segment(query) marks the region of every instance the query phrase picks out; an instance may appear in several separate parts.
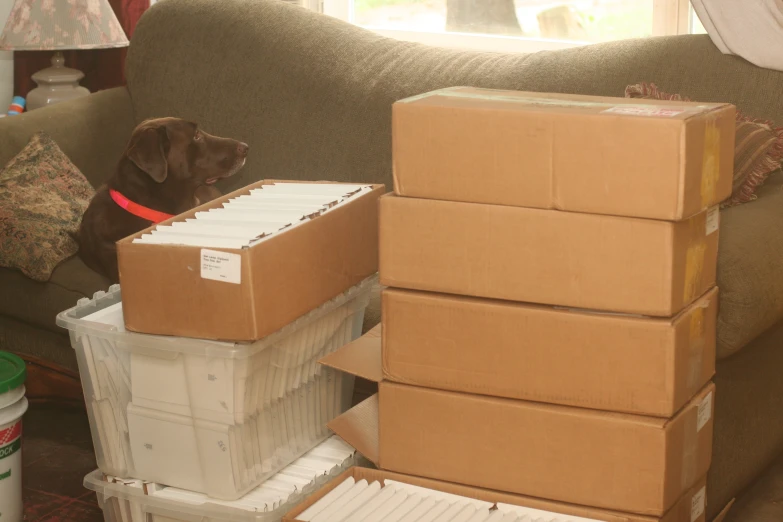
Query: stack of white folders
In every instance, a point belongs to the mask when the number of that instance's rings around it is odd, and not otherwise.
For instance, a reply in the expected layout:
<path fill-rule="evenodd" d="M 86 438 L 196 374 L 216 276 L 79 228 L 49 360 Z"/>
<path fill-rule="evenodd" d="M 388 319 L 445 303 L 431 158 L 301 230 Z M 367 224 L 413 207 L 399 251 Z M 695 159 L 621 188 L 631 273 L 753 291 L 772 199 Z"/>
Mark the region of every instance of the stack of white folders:
<path fill-rule="evenodd" d="M 209 248 L 227 248 L 238 249 L 250 247 L 270 237 L 305 223 L 337 208 L 372 190 L 370 185 L 361 185 L 319 183 L 274 183 L 250 190 L 248 194 L 233 198 L 223 203 L 221 207 L 195 213 L 195 217 L 165 225 L 159 225 L 149 233 L 144 234 L 139 238 L 134 239 L 133 243 L 181 245 Z"/>
<path fill-rule="evenodd" d="M 365 479 L 357 481 L 350 476 L 296 518 L 303 522 L 597 522 L 592 520 L 507 504 L 496 504 L 386 479 L 383 486 L 379 481 L 369 482 Z"/>

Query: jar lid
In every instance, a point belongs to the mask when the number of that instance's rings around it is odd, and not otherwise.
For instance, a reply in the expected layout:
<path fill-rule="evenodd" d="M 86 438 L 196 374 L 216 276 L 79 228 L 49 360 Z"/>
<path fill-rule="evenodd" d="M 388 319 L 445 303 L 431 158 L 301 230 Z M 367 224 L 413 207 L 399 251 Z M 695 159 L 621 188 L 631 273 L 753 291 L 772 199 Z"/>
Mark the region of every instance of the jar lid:
<path fill-rule="evenodd" d="M 0 394 L 5 393 L 16 388 L 24 384 L 26 376 L 26 363 L 19 357 L 10 353 L 0 351 Z"/>

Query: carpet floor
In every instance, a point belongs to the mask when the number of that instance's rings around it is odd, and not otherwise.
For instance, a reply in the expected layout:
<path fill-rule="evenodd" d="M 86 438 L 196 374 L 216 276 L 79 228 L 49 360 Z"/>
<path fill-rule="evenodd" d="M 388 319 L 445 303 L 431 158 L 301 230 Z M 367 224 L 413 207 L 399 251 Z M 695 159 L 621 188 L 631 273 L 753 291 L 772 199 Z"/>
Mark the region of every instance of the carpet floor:
<path fill-rule="evenodd" d="M 25 522 L 99 522 L 104 520 L 102 512 L 98 506 L 95 494 L 85 489 L 82 482 L 85 475 L 97 468 L 86 412 L 31 407 L 24 418 L 22 446 L 24 467 L 23 472 Z"/>

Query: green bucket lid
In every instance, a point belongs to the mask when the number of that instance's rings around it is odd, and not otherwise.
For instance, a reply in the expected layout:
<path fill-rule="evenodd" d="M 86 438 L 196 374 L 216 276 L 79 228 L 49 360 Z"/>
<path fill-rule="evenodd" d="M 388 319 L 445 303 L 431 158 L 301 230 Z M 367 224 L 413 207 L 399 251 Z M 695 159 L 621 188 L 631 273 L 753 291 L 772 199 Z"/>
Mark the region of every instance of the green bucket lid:
<path fill-rule="evenodd" d="M 24 384 L 26 376 L 26 366 L 23 360 L 14 354 L 0 351 L 0 394 L 5 393 L 16 388 Z"/>

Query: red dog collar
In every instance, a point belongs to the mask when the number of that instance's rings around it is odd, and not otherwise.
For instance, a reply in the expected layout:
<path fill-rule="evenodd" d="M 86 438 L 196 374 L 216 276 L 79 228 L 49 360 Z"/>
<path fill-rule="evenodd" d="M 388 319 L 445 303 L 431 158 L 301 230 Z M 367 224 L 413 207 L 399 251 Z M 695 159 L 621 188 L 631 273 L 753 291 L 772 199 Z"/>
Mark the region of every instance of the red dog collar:
<path fill-rule="evenodd" d="M 112 199 L 123 209 L 136 216 L 156 224 L 171 218 L 175 216 L 166 213 L 160 212 L 138 204 L 130 200 L 119 192 L 111 188 L 109 192 Z"/>

